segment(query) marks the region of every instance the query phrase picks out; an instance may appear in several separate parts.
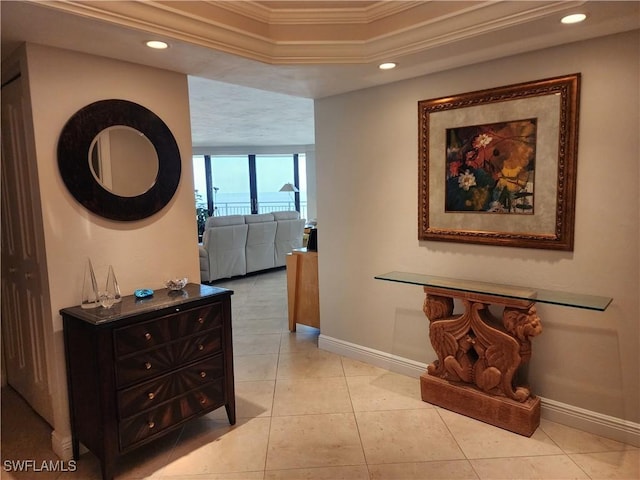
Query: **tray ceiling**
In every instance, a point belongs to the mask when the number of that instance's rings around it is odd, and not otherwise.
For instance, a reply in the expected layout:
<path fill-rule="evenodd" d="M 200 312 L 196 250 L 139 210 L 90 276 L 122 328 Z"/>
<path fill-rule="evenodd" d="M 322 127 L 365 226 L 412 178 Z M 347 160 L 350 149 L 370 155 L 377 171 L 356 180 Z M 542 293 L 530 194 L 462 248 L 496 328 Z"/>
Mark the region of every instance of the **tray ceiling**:
<path fill-rule="evenodd" d="M 264 102 L 283 100 L 279 94 L 301 97 L 301 116 L 308 108 L 308 100 L 383 84 L 564 43 L 640 28 L 640 2 L 562 1 L 148 1 L 72 1 L 2 2 L 2 52 L 3 58 L 21 42 L 33 42 L 181 72 L 200 79 L 191 83 L 202 100 L 198 105 L 211 105 L 206 99 L 207 90 L 216 90 L 219 97 L 232 98 L 224 92 L 224 84 L 230 84 L 230 96 L 240 95 L 238 86 L 266 91 Z M 578 11 L 586 12 L 589 18 L 582 24 L 567 27 L 558 23 L 561 15 Z M 151 37 L 169 42 L 170 48 L 161 52 L 151 52 L 143 43 Z M 193 124 L 195 144 L 219 143 L 210 133 L 199 134 Z M 378 71 L 377 64 L 383 61 L 397 61 L 398 68 L 386 72 Z M 314 140 L 311 128 L 306 138 Z M 204 124 L 207 112 L 200 112 Z M 277 112 L 277 107 L 266 110 Z"/>

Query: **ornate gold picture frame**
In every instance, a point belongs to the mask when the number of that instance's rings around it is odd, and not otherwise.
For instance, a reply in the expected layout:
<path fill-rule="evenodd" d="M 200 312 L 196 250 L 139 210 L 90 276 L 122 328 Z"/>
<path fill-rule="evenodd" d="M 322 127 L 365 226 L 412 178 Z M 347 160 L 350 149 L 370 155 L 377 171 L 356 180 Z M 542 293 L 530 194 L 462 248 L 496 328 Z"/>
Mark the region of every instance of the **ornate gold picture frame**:
<path fill-rule="evenodd" d="M 418 102 L 419 128 L 419 239 L 572 251 L 574 242 L 574 233 L 580 73 L 507 86 Z"/>

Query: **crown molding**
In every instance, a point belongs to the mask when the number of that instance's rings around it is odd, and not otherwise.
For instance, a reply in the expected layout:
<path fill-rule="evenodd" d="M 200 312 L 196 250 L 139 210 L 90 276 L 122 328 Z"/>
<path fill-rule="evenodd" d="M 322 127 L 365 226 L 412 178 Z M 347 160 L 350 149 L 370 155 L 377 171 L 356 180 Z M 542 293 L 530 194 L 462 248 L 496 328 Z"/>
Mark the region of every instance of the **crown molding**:
<path fill-rule="evenodd" d="M 36 3 L 61 11 L 162 36 L 167 40 L 179 41 L 244 57 L 273 65 L 296 64 L 362 64 L 419 53 L 423 51 L 527 23 L 584 4 L 584 1 L 503 2 L 486 1 L 472 2 L 431 2 L 427 1 L 377 2 L 360 7 L 330 8 L 269 8 L 258 1 L 224 1 L 170 2 L 155 0 L 140 1 L 94 2 L 71 0 L 45 0 Z"/>
<path fill-rule="evenodd" d="M 217 12 L 215 2 L 195 2 L 210 7 L 205 13 L 212 15 L 220 13 L 215 20 L 209 17 L 179 10 L 170 5 L 154 0 L 145 1 L 89 2 L 70 0 L 30 0 L 39 5 L 48 7 L 56 10 L 94 20 L 145 32 L 151 35 L 156 35 L 169 42 L 178 41 L 231 54 L 266 63 L 273 63 L 273 42 L 260 29 L 248 22 L 239 26 L 232 25 L 239 22 L 237 18 L 225 18 L 225 11 Z"/>
<path fill-rule="evenodd" d="M 300 25 L 304 24 L 323 25 L 356 24 L 367 24 L 394 16 L 418 6 L 424 5 L 425 1 L 378 1 L 362 6 L 352 6 L 353 2 L 347 7 L 315 7 L 291 6 L 284 8 L 269 8 L 259 1 L 223 2 L 221 7 L 252 19 L 273 25 Z M 298 2 L 290 2 L 293 6 Z M 210 3 L 216 0 L 206 0 Z"/>
<path fill-rule="evenodd" d="M 574 8 L 585 1 L 563 1 L 561 2 L 535 2 L 524 9 L 518 2 L 508 2 L 506 6 L 500 2 L 480 2 L 450 15 L 415 24 L 410 28 L 382 35 L 373 39 L 367 43 L 364 55 L 370 61 L 376 61 L 386 58 L 392 58 L 415 54 L 424 51 L 515 27 Z"/>

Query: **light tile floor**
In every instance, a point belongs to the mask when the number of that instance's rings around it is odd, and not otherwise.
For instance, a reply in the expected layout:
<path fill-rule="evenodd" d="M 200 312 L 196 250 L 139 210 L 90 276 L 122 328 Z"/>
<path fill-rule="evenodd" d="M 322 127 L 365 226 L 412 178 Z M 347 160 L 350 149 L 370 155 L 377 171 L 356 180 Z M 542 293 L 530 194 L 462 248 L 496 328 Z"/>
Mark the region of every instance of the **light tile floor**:
<path fill-rule="evenodd" d="M 247 480 L 518 479 L 640 479 L 639 449 L 544 420 L 530 439 L 421 402 L 418 380 L 317 349 L 318 330 L 299 325 L 297 334 L 288 332 L 285 271 L 277 271 L 216 284 L 235 290 L 232 298 L 236 392 L 238 420 L 235 426 L 229 426 L 224 409 L 220 409 L 122 459 L 118 467 L 117 480 L 158 479 L 183 480 Z M 2 390 L 2 479 L 71 480 L 99 480 L 99 463 L 90 452 L 81 456 L 75 472 L 8 472 L 5 460 L 33 459 L 38 462 L 57 459 L 50 448 L 50 429 L 9 387 Z"/>

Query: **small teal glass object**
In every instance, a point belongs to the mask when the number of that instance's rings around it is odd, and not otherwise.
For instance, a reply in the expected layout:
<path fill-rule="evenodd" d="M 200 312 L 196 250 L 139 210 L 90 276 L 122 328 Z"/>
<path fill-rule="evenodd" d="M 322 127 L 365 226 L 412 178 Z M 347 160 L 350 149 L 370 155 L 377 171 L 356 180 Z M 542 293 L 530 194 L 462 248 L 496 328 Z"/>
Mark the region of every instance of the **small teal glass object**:
<path fill-rule="evenodd" d="M 152 296 L 154 294 L 153 290 L 149 289 L 138 289 L 134 291 L 134 294 L 136 298 L 146 298 Z"/>

